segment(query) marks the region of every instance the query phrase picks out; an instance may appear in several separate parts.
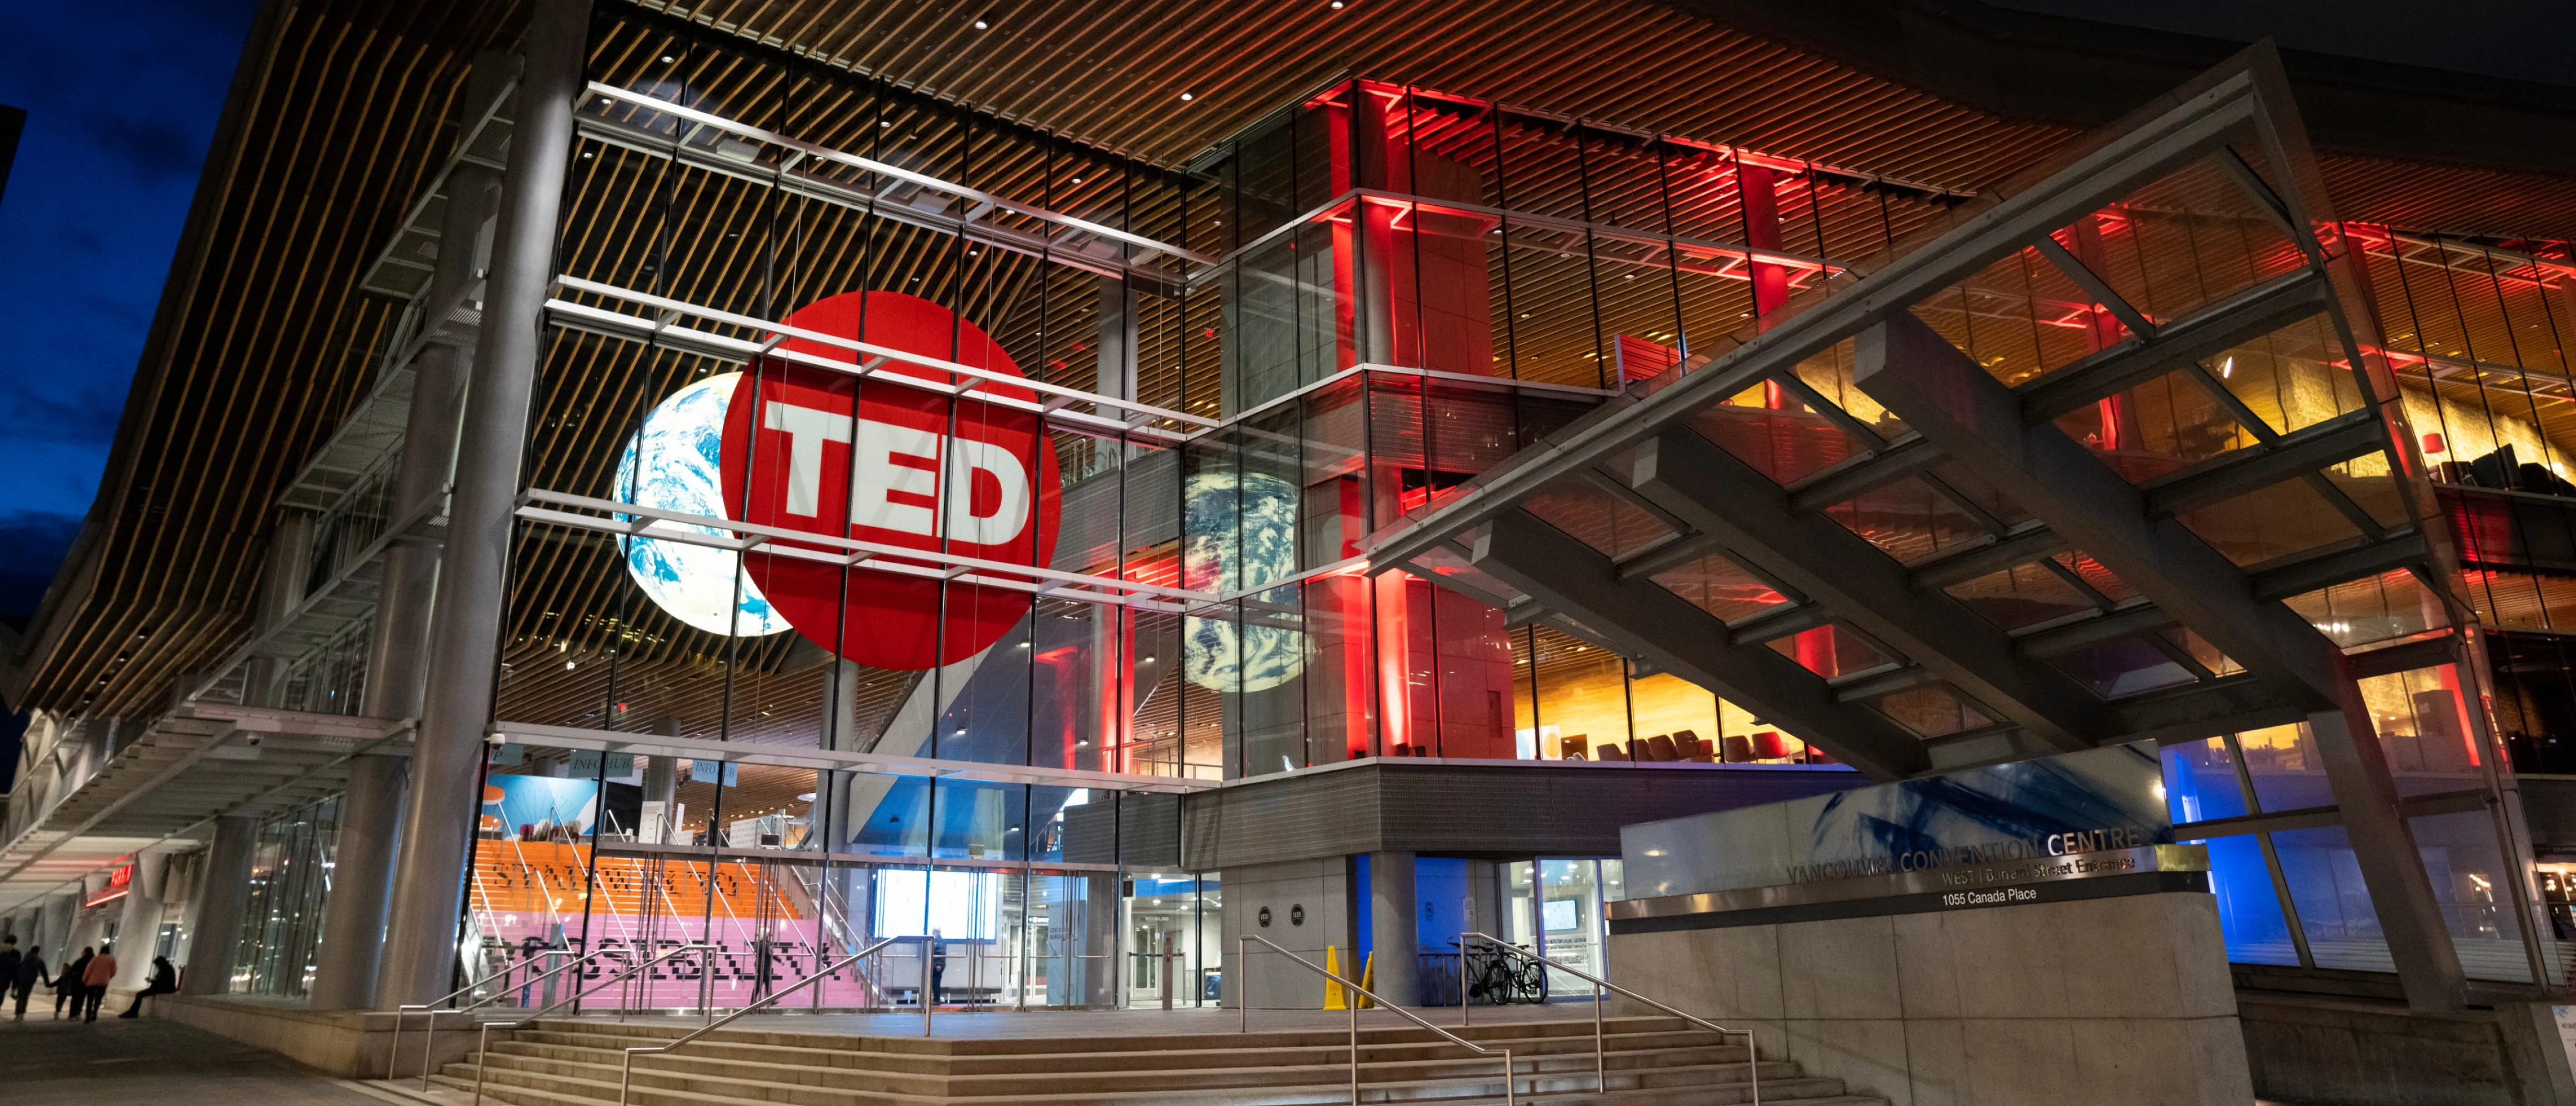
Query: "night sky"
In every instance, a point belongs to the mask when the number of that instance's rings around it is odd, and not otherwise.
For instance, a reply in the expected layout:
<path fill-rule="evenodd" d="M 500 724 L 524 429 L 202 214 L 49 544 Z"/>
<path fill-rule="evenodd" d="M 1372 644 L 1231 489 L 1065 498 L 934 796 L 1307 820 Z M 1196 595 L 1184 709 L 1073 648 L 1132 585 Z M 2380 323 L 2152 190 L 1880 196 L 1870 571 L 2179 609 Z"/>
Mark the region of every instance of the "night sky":
<path fill-rule="evenodd" d="M 0 5 L 0 101 L 30 113 L 0 209 L 0 436 L 9 448 L 0 477 L 0 620 L 21 620 L 33 611 L 95 494 L 106 455 L 255 5 L 251 0 L 139 0 L 111 5 L 26 3 Z"/>

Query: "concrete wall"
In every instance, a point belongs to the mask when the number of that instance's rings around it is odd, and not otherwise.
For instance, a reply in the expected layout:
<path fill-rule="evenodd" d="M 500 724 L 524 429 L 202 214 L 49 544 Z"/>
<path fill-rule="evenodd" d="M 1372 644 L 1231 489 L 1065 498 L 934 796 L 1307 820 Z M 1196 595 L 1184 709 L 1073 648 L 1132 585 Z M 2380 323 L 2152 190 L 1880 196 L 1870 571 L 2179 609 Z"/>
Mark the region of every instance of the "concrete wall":
<path fill-rule="evenodd" d="M 351 1079 L 383 1079 L 395 1040 L 394 1017 L 391 1013 L 346 1011 L 316 1012 L 305 1009 L 300 1000 L 253 996 L 164 996 L 152 999 L 147 1016 L 169 1019 L 276 1053 L 329 1074 Z M 410 1079 L 419 1076 L 425 1044 L 433 1070 L 470 1055 L 478 1037 L 466 1015 L 450 1013 L 439 1016 L 436 1036 L 424 1038 L 429 1019 L 417 1013 L 406 1020 L 396 1074 Z"/>
<path fill-rule="evenodd" d="M 1321 977 L 1253 944 L 1249 967 L 1235 963 L 1238 938 L 1246 933 L 1264 937 L 1312 962 L 1322 964 L 1327 946 L 1337 948 L 1344 977 L 1358 979 L 1359 966 L 1351 962 L 1355 943 L 1350 861 L 1343 857 L 1233 867 L 1224 871 L 1223 960 L 1227 1007 L 1246 1002 L 1255 1009 L 1320 1009 L 1325 985 Z M 1257 919 L 1265 906 L 1271 913 L 1271 924 L 1262 927 Z M 1304 924 L 1293 923 L 1294 910 L 1303 906 Z"/>
<path fill-rule="evenodd" d="M 2238 1002 L 2254 1088 L 2266 1098 L 2356 1106 L 2541 1106 L 2553 1103 L 2576 1103 L 2576 1085 L 2547 1004 L 2511 1003 L 2445 1015 L 2413 1013 L 2402 1003 L 2364 999 L 2239 991 Z"/>
<path fill-rule="evenodd" d="M 2213 897 L 2195 893 L 2158 894 L 1930 913 L 1612 936 L 1611 979 L 1678 1008 L 1728 1024 L 1747 1023 L 1760 1037 L 1765 1057 L 1799 1061 L 1810 1074 L 1843 1078 L 1854 1093 L 1882 1096 L 1895 1106 L 2245 1105 L 2254 1099 Z"/>

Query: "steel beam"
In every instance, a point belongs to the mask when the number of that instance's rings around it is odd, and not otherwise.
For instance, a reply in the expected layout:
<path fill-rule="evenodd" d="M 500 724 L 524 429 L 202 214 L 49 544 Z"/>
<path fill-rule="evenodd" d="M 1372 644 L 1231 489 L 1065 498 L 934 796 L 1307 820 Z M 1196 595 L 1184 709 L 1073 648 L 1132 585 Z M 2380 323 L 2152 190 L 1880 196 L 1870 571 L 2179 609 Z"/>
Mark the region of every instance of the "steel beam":
<path fill-rule="evenodd" d="M 2284 696 L 2310 709 L 2322 709 L 2337 701 L 2333 644 L 2293 611 L 2255 600 L 2244 572 L 2177 521 L 2150 517 L 2144 493 L 2050 423 L 2025 421 L 2019 398 L 1924 323 L 1902 314 L 1861 334 L 1857 346 L 1856 384 L 1936 444 L 2238 662 L 2279 685 Z"/>
<path fill-rule="evenodd" d="M 1549 483 L 1608 461 L 1636 441 L 1683 423 L 1694 413 L 1821 352 L 1878 321 L 1905 315 L 1908 308 L 2091 211 L 2218 149 L 2251 124 L 2258 108 L 2252 75 L 2239 71 L 2220 74 L 2181 91 L 2173 107 L 2087 151 L 2063 169 L 2042 178 L 1924 245 L 1885 264 L 1850 292 L 1813 305 L 1659 392 L 1569 433 L 1562 441 L 1530 451 L 1531 456 L 1431 512 L 1416 524 L 1371 540 L 1369 550 L 1378 563 L 1398 563 L 1517 505 Z"/>
<path fill-rule="evenodd" d="M 1556 611 L 1568 613 L 1589 625 L 1617 627 L 1626 649 L 1670 673 L 1718 693 L 1878 779 L 1889 780 L 1917 776 L 1933 767 L 1920 741 L 1891 720 L 1866 707 L 1835 703 L 1823 678 L 1769 649 L 1737 647 L 1724 623 L 1666 589 L 1645 580 L 1621 580 L 1607 558 L 1528 513 L 1518 510 L 1495 518 L 1479 538 L 1472 562 Z"/>
<path fill-rule="evenodd" d="M 2141 602 L 2110 611 L 2028 630 L 2013 635 L 2014 644 L 2024 655 L 2043 658 L 2065 655 L 2094 645 L 2172 626 L 2175 622 L 2171 615 L 2150 603 Z"/>
<path fill-rule="evenodd" d="M 2046 421 L 2164 375 L 2191 360 L 2221 351 L 2329 309 L 2332 301 L 2331 285 L 2321 272 L 2302 269 L 2238 293 L 2158 332 L 2153 339 L 2133 338 L 2076 361 L 2019 387 L 2023 415 L 2031 421 Z"/>
<path fill-rule="evenodd" d="M 1789 487 L 1789 509 L 1799 512 L 1821 510 L 1915 474 L 1943 461 L 1942 454 L 1919 437 L 1912 437 L 1869 456 L 1830 468 Z"/>
<path fill-rule="evenodd" d="M 2232 451 L 2141 485 L 2150 513 L 2172 515 L 2244 494 L 2387 448 L 2386 432 L 2376 412 L 2364 409 L 2308 427 L 2272 442 Z"/>
<path fill-rule="evenodd" d="M 2279 600 L 2423 562 L 2429 554 L 2423 531 L 2409 530 L 2375 542 L 2258 565 L 2249 569 L 2253 591 L 2258 600 Z"/>
<path fill-rule="evenodd" d="M 1905 569 L 1874 544 L 1822 513 L 1792 511 L 1788 493 L 1755 469 L 1691 430 L 1674 428 L 1637 448 L 1629 476 L 1636 491 L 1699 532 L 1709 534 L 1741 557 L 1782 578 L 1846 622 L 1950 683 L 1999 720 L 2009 721 L 2064 749 L 2084 748 L 2103 736 L 2099 699 L 2059 671 L 2017 652 L 2006 635 L 1946 592 L 1913 590 Z"/>
<path fill-rule="evenodd" d="M 2037 521 L 2023 523 L 2005 534 L 1958 545 L 1907 564 L 1910 585 L 1919 590 L 1944 588 L 2053 555 L 2070 547 L 2066 539 Z"/>
<path fill-rule="evenodd" d="M 2354 841 L 2357 859 L 2410 1000 L 2418 1008 L 2455 1009 L 2464 1001 L 2463 978 L 2408 825 L 2395 805 L 2381 749 L 2339 649 L 2299 615 L 2283 605 L 2256 599 L 2247 574 L 2174 519 L 2152 517 L 2142 492 L 2049 422 L 2028 422 L 2019 398 L 1921 321 L 1899 314 L 1859 336 L 1854 383 L 1910 425 L 2087 552 L 2156 604 L 2256 675 L 2289 706 L 2305 712 Z"/>

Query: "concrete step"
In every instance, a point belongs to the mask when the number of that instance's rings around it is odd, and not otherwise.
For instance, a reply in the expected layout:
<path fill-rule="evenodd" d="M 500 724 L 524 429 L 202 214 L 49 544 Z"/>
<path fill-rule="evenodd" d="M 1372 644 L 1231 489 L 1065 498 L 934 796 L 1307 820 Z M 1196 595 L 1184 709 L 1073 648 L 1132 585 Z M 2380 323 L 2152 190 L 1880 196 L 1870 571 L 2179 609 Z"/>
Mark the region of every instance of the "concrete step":
<path fill-rule="evenodd" d="M 1031 1053 L 1124 1052 L 1215 1047 L 1273 1048 L 1302 1045 L 1325 1046 L 1347 1043 L 1348 1032 L 1345 1028 L 1285 1030 L 1263 1029 L 1256 1010 L 1251 1033 L 1209 1032 L 1142 1035 L 1098 1035 L 1081 1037 L 981 1038 L 852 1035 L 816 1032 L 774 1023 L 762 1025 L 748 1019 L 707 1038 L 738 1043 L 847 1050 L 854 1047 L 889 1054 L 965 1056 L 996 1056 Z M 1491 1039 L 1527 1040 L 1581 1038 L 1588 1043 L 1594 1032 L 1590 1019 L 1567 1019 L 1444 1027 L 1450 1032 L 1480 1042 Z M 700 1028 L 686 1020 L 621 1022 L 548 1019 L 531 1031 L 674 1039 Z M 1603 1026 L 1612 1033 L 1670 1032 L 1718 1037 L 1673 1017 L 1608 1017 Z M 1381 1023 L 1361 1027 L 1362 1040 L 1371 1044 L 1435 1040 L 1438 1035 L 1414 1025 Z M 799 1015 L 776 1015 L 778 1022 L 793 1023 Z"/>
<path fill-rule="evenodd" d="M 844 1106 L 892 1098 L 927 1098 L 954 1101 L 1083 1102 L 1151 1099 L 1164 1102 L 1321 1102 L 1347 1095 L 1346 1065 L 1213 1069 L 1174 1073 L 1144 1070 L 1079 1077 L 1024 1076 L 878 1080 L 818 1069 L 770 1068 L 729 1062 L 660 1064 L 658 1057 L 641 1059 L 632 1076 L 635 1087 L 700 1095 L 727 1094 L 794 1106 Z M 1498 1062 L 1473 1057 L 1439 1062 L 1362 1066 L 1363 1091 L 1380 1101 L 1443 1101 L 1477 1097 L 1478 1086 L 1500 1093 Z M 1745 1087 L 1748 1066 L 1740 1061 L 1608 1070 L 1609 1088 L 1615 1092 L 1671 1092 L 1676 1101 L 1730 1101 L 1732 1096 L 1708 1099 L 1693 1096 Z M 489 1083 L 559 1089 L 580 1082 L 615 1083 L 621 1070 L 606 1056 L 583 1062 L 495 1053 L 485 1077 Z M 1596 1085 L 1589 1056 L 1534 1062 L 1515 1060 L 1519 1083 L 1534 1093 L 1578 1092 Z M 1762 1066 L 1767 1090 L 1826 1082 L 1804 1079 L 1794 1063 L 1767 1060 Z M 474 1066 L 461 1062 L 446 1069 L 449 1076 L 470 1083 Z M 1305 1092 L 1325 1087 L 1321 1098 Z"/>
<path fill-rule="evenodd" d="M 1170 1071 L 1141 1067 L 1112 1072 L 935 1077 L 903 1076 L 696 1058 L 684 1055 L 638 1057 L 635 1080 L 665 1086 L 700 1088 L 767 1083 L 791 1084 L 803 1090 L 768 1096 L 818 1102 L 849 1092 L 931 1095 L 982 1099 L 1070 1094 L 1217 1091 L 1337 1080 L 1350 1070 L 1344 1062 Z M 1740 1048 L 1731 1056 L 1681 1056 L 1664 1063 L 1633 1065 L 1614 1062 L 1606 1068 L 1613 1089 L 1694 1086 L 1741 1081 L 1747 1076 Z M 1365 1084 L 1427 1083 L 1481 1079 L 1499 1072 L 1498 1060 L 1472 1056 L 1454 1056 L 1437 1060 L 1362 1064 L 1361 1077 Z M 563 1058 L 497 1051 L 489 1057 L 491 1068 L 573 1078 L 614 1079 L 624 1057 L 610 1052 Z M 1515 1071 L 1551 1086 L 1571 1080 L 1590 1086 L 1595 1068 L 1591 1056 L 1515 1057 Z M 1785 1061 L 1765 1061 L 1765 1078 L 1795 1078 L 1798 1067 Z M 452 1067 L 461 1076 L 472 1071 L 468 1062 Z"/>
<path fill-rule="evenodd" d="M 974 1057 L 891 1056 L 849 1048 L 822 1048 L 740 1043 L 719 1035 L 688 1044 L 684 1053 L 652 1057 L 655 1061 L 684 1059 L 728 1062 L 773 1067 L 782 1065 L 891 1075 L 1006 1076 L 1059 1076 L 1146 1069 L 1175 1072 L 1217 1067 L 1290 1066 L 1341 1061 L 1347 1055 L 1348 1043 L 1254 1048 L 1224 1036 L 1192 1038 L 1190 1043 L 1217 1047 L 1120 1052 L 1028 1053 Z M 1743 1059 L 1742 1044 L 1719 1044 L 1715 1034 L 1654 1032 L 1611 1034 L 1603 1038 L 1613 1067 L 1663 1066 L 1696 1063 L 1720 1058 Z M 614 1060 L 628 1046 L 652 1043 L 642 1038 L 525 1030 L 493 1045 L 495 1052 L 570 1060 Z M 1362 1043 L 1362 1056 L 1368 1064 L 1454 1059 L 1467 1054 L 1453 1042 L 1430 1039 L 1403 1043 Z M 1523 1058 L 1574 1058 L 1589 1063 L 1595 1042 L 1587 1036 L 1479 1042 L 1491 1047 L 1508 1047 Z"/>
<path fill-rule="evenodd" d="M 1216 1097 L 1124 1092 L 1108 1095 L 1022 1097 L 1007 1100 L 1032 1106 L 1107 1106 L 1112 1103 L 1141 1103 L 1156 1106 L 1326 1106 L 1349 1101 L 1347 1083 L 1325 1086 L 1270 1088 L 1254 1093 Z M 1532 1085 L 1520 1083 L 1518 1101 L 1536 1106 L 1743 1106 L 1751 1101 L 1750 1088 L 1742 1084 L 1685 1090 L 1612 1090 L 1609 1094 Z M 505 1079 L 498 1071 L 482 1090 L 487 1099 L 522 1106 L 599 1106 L 617 1101 L 618 1087 L 614 1081 Z M 1821 1079 L 1765 1080 L 1762 1101 L 1773 1106 L 1885 1106 L 1882 1099 L 1844 1094 L 1838 1081 Z M 698 1092 L 639 1085 L 627 1100 L 630 1106 L 770 1106 L 780 1100 L 734 1093 Z M 1437 1102 L 1440 1106 L 1482 1106 L 1503 1101 L 1498 1078 L 1468 1093 L 1427 1098 L 1407 1093 L 1409 1088 L 1362 1086 L 1363 1103 Z M 906 1096 L 869 1096 L 865 1101 L 896 1106 L 951 1106 L 960 1100 Z M 435 1085 L 458 1091 L 471 1091 L 473 1079 L 444 1074 L 432 1077 Z"/>

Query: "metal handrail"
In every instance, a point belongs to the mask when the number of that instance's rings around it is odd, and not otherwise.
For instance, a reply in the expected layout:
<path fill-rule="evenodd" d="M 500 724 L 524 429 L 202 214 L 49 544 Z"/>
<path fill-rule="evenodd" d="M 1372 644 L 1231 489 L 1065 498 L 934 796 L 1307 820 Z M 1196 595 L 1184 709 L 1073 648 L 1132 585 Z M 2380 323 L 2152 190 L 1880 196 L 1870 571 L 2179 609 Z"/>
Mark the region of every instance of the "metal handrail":
<path fill-rule="evenodd" d="M 626 980 L 664 960 L 688 951 L 719 952 L 724 947 L 716 944 L 689 944 L 675 947 L 631 966 L 613 976 L 603 979 L 503 1027 L 514 1031 L 531 1025 L 549 1013 L 580 1000 L 592 992 Z M 489 1033 L 498 1022 L 482 1022 L 476 1055 L 475 1106 L 480 1106 L 488 1053 Z M 701 1009 L 707 1008 L 706 994 L 713 967 L 711 961 L 700 969 Z"/>
<path fill-rule="evenodd" d="M 387 1081 L 395 1080 L 399 1051 L 399 1043 L 408 1015 L 413 1012 L 428 1012 L 430 1021 L 425 1036 L 421 1078 L 426 1091 L 429 1074 L 429 1062 L 435 1031 L 435 1015 L 441 1005 L 489 983 L 489 978 L 473 983 L 425 1004 L 404 1004 L 396 1007 L 394 1032 L 388 1051 Z M 614 950 L 602 949 L 592 951 L 542 974 L 521 981 L 519 987 L 526 988 Z M 457 1012 L 471 1011 L 500 1000 L 511 992 L 505 970 L 503 986 L 495 995 L 453 1009 Z"/>
<path fill-rule="evenodd" d="M 1488 933 L 1469 931 L 1461 934 L 1461 983 L 1462 1005 L 1465 992 L 1465 942 L 1481 939 L 1503 950 L 1592 983 L 1595 989 L 1596 1067 L 1597 1090 L 1606 1094 L 1606 1065 L 1601 994 L 1605 990 L 1631 999 L 1719 1034 L 1722 1041 L 1726 1035 L 1739 1032 L 1747 1039 L 1750 1106 L 1760 1106 L 1758 1042 L 1751 1030 L 1732 1030 L 1709 1020 L 1687 1013 L 1591 974 L 1544 957 Z"/>
<path fill-rule="evenodd" d="M 633 1059 L 640 1053 L 665 1054 L 697 1040 L 754 1011 L 776 1003 L 791 993 L 821 980 L 903 938 L 886 938 L 820 969 L 771 995 L 675 1040 L 662 1045 L 629 1047 L 625 1050 L 622 1064 L 619 1106 L 626 1106 L 629 1098 Z"/>
<path fill-rule="evenodd" d="M 1510 1048 L 1490 1049 L 1472 1042 L 1430 1022 L 1400 1006 L 1392 1005 L 1353 981 L 1303 958 L 1268 939 L 1257 935 L 1243 935 L 1238 938 L 1237 964 L 1245 968 L 1246 983 L 1249 975 L 1246 942 L 1258 941 L 1295 963 L 1344 986 L 1352 996 L 1347 1004 L 1350 1011 L 1350 1101 L 1355 1106 L 1360 1103 L 1358 1023 L 1359 999 L 1363 998 L 1480 1055 L 1501 1055 L 1504 1066 L 1506 1106 L 1516 1106 L 1516 1065 Z M 1248 1032 L 1248 985 L 1237 990 L 1236 1003 L 1239 1014 L 1238 1033 Z"/>

